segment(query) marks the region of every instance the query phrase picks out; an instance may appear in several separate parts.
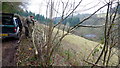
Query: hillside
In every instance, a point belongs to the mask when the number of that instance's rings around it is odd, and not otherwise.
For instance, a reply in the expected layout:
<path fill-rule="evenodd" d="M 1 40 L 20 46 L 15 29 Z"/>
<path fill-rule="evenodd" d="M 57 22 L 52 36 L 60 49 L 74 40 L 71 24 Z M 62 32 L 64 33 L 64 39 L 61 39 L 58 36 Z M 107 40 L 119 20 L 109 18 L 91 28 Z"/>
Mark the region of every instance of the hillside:
<path fill-rule="evenodd" d="M 101 42 L 104 36 L 104 27 L 98 28 L 90 28 L 84 27 L 80 27 L 74 30 L 74 32 L 75 35 L 81 36 L 88 39 L 93 40 L 91 41 Z M 71 16 L 67 18 L 67 19 L 62 22 L 62 25 L 73 26 L 77 24 L 84 19 L 91 15 L 92 14 L 76 14 L 78 15 Z M 105 22 L 105 16 L 102 16 L 102 14 L 95 14 L 94 16 L 87 20 L 82 23 L 81 25 L 103 25 Z M 54 24 L 58 23 L 61 19 L 61 17 L 55 17 L 54 20 Z M 92 36 L 90 37 L 86 37 L 86 35 L 92 35 L 96 36 L 93 38 Z M 103 17 L 100 17 L 101 16 Z"/>
<path fill-rule="evenodd" d="M 94 61 L 95 62 L 97 58 L 100 53 L 102 45 L 96 42 L 91 41 L 81 37 L 74 35 L 69 35 L 68 37 L 67 35 L 63 41 L 63 50 L 65 47 L 65 50 L 69 50 L 67 49 L 71 50 L 72 53 L 76 55 L 77 54 L 76 58 L 78 58 L 76 60 L 78 63 L 79 66 L 79 63 L 83 63 L 83 64 L 80 65 L 83 66 L 84 64 L 85 63 L 81 61 L 88 59 L 87 58 L 89 57 L 89 61 L 93 62 Z M 112 55 L 114 56 L 110 59 L 113 59 L 109 62 L 111 62 L 110 65 L 115 65 L 116 64 L 118 59 L 117 55 Z M 95 49 L 91 55 L 89 56 L 89 55 L 94 48 L 95 48 Z M 75 56 L 74 57 L 75 59 Z"/>
<path fill-rule="evenodd" d="M 92 41 L 76 35 L 72 34 L 71 34 L 67 36 L 66 36 L 62 42 L 62 47 L 61 45 L 62 50 L 60 50 L 60 55 L 62 52 L 62 56 L 65 52 L 66 54 L 66 51 L 70 53 L 72 56 L 71 55 L 71 60 L 68 61 L 72 63 L 71 64 L 76 66 L 77 65 L 83 66 L 86 65 L 84 66 L 89 65 L 85 63 L 84 60 L 85 60 L 89 57 L 88 61 L 93 62 L 95 62 L 100 53 L 102 49 L 102 47 L 103 45 L 99 43 Z M 116 54 L 115 54 L 111 57 L 110 64 L 111 65 L 116 65 L 118 62 L 118 58 Z M 114 49 L 113 53 L 117 52 L 116 51 L 116 49 Z M 93 53 L 90 55 L 90 54 L 92 51 Z M 101 66 L 101 63 L 100 64 Z"/>
<path fill-rule="evenodd" d="M 75 66 L 83 66 L 90 65 L 85 62 L 86 59 L 91 62 L 95 62 L 102 48 L 102 45 L 96 42 L 91 41 L 86 39 L 82 37 L 71 34 L 67 36 L 63 39 L 61 46 L 57 48 L 55 54 L 54 52 L 54 57 L 51 59 L 53 59 L 52 61 L 53 63 L 54 61 L 53 66 L 66 66 L 70 65 Z M 22 40 L 18 49 L 18 64 L 19 66 L 23 65 L 21 66 L 28 65 L 39 66 L 40 62 L 40 60 L 36 59 L 34 56 L 34 48 L 31 41 L 25 38 L 22 39 L 24 40 Z M 116 65 L 117 63 L 118 57 L 114 54 L 111 58 L 113 59 L 111 60 L 110 61 L 110 65 Z M 36 25 L 41 32 L 39 33 L 44 33 L 40 30 L 42 29 L 40 28 L 44 26 L 42 25 L 38 24 L 40 25 Z M 38 49 L 39 47 L 40 49 L 40 45 L 36 45 Z M 57 29 L 55 29 L 54 32 L 55 33 Z M 60 31 L 60 35 L 61 33 L 63 31 Z M 93 53 L 90 52 L 92 51 Z M 101 65 L 100 62 L 99 64 Z M 36 34 L 37 36 L 37 33 Z"/>

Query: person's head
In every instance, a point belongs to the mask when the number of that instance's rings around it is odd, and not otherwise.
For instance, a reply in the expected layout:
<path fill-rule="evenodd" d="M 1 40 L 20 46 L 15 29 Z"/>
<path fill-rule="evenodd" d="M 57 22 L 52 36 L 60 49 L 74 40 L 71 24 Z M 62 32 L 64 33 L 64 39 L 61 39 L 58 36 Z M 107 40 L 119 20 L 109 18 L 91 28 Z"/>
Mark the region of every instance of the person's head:
<path fill-rule="evenodd" d="M 33 17 L 35 16 L 30 16 L 31 19 L 35 18 Z"/>

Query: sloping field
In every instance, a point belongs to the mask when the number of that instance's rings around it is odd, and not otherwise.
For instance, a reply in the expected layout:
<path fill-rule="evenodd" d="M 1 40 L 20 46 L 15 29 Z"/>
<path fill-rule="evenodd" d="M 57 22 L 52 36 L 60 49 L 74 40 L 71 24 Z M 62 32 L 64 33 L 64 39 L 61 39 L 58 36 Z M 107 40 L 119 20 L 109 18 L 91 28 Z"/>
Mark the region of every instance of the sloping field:
<path fill-rule="evenodd" d="M 81 66 L 86 65 L 84 66 L 89 65 L 84 62 L 84 60 L 86 60 L 88 58 L 87 62 L 88 61 L 94 63 L 97 59 L 100 54 L 101 51 L 103 47 L 103 45 L 99 43 L 92 41 L 89 40 L 82 37 L 75 35 L 72 34 L 68 35 L 63 39 L 61 49 L 59 52 L 61 56 L 62 55 L 64 57 L 68 57 L 70 60 L 67 61 L 71 62 L 72 65 L 83 65 Z M 117 54 L 117 50 L 115 49 L 114 48 L 112 52 L 113 56 L 112 54 L 109 65 L 116 65 L 118 62 L 118 58 L 116 54 Z M 99 64 L 100 65 L 103 65 L 101 64 L 102 60 L 101 60 Z M 58 30 L 56 29 L 53 31 L 55 32 Z M 62 33 L 62 31 L 60 31 L 60 36 Z M 66 53 L 67 50 L 67 55 Z"/>
<path fill-rule="evenodd" d="M 92 65 L 90 64 L 89 64 L 83 61 L 85 60 L 90 61 L 88 62 L 94 63 L 97 59 L 102 49 L 102 46 L 104 46 L 99 43 L 85 39 L 85 38 L 71 34 L 68 35 L 63 39 L 61 46 L 57 49 L 54 60 L 55 61 L 53 65 L 56 66 L 70 66 L 68 65 L 77 66 L 83 66 Z M 39 65 L 39 60 L 37 60 L 32 56 L 34 53 L 31 52 L 35 52 L 34 51 L 34 49 L 30 40 L 25 39 L 21 41 L 21 45 L 19 47 L 19 56 L 18 65 Z M 115 51 L 111 52 L 115 54 L 112 55 L 111 58 L 111 59 L 109 64 L 112 65 L 116 65 L 118 62 L 118 58 L 116 54 L 115 53 L 116 52 L 117 54 L 116 49 L 113 50 Z M 37 23 L 37 27 L 38 31 L 39 29 L 41 30 L 41 27 L 42 29 L 44 25 L 38 24 Z M 55 34 L 58 29 L 54 29 L 53 34 Z M 59 34 L 60 35 L 62 35 L 62 31 L 60 29 Z M 103 65 L 101 64 L 102 60 L 100 60 L 99 65 Z M 31 53 L 33 54 L 31 56 Z M 41 33 L 43 32 L 39 32 Z M 24 58 L 23 56 L 24 54 Z"/>
<path fill-rule="evenodd" d="M 59 50 L 58 48 L 58 54 L 63 57 L 65 61 L 69 62 L 70 65 L 76 65 L 74 66 L 78 65 L 82 66 L 85 65 L 85 66 L 89 64 L 83 61 L 86 60 L 92 63 L 94 63 L 97 59 L 100 54 L 103 47 L 103 45 L 97 42 L 92 41 L 79 36 L 72 34 L 70 34 L 68 35 L 63 39 L 62 44 L 60 48 Z M 112 54 L 111 56 L 109 65 L 110 65 L 114 66 L 118 64 L 118 62 L 117 49 L 113 48 L 111 55 Z M 57 33 L 58 29 L 56 27 L 53 32 L 53 34 Z M 63 31 L 61 30 L 59 30 L 59 35 L 61 36 L 63 34 Z M 102 65 L 103 58 L 103 56 L 101 61 L 100 59 L 99 65 Z M 42 25 L 37 25 L 40 26 L 44 26 Z M 64 34 L 65 33 L 67 32 L 64 32 Z"/>
<path fill-rule="evenodd" d="M 88 58 L 88 55 L 90 57 L 89 61 L 91 62 L 95 62 L 99 55 L 102 49 L 102 46 L 104 46 L 96 42 L 91 41 L 81 37 L 74 35 L 69 35 L 65 37 L 63 41 L 63 48 L 66 49 L 70 49 L 74 52 L 72 53 L 79 55 L 75 58 L 81 59 L 79 60 L 84 60 Z M 118 62 L 118 58 L 116 54 L 115 54 L 111 57 L 110 64 L 110 65 L 114 65 Z M 113 53 L 116 52 L 118 52 L 114 49 Z M 90 55 L 88 54 L 90 54 L 93 49 L 93 53 Z M 77 53 L 74 53 L 75 52 Z"/>

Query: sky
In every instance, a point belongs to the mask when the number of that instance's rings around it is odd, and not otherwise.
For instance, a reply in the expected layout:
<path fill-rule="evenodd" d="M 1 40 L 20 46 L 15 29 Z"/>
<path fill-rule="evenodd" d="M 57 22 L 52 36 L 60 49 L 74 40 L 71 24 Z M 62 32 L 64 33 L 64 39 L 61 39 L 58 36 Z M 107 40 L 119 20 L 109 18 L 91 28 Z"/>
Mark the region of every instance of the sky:
<path fill-rule="evenodd" d="M 110 0 L 82 0 L 81 4 L 80 5 L 76 10 L 75 14 L 79 14 L 78 13 L 80 14 L 87 13 L 92 13 L 96 10 L 102 6 L 107 2 Z M 37 14 L 42 14 L 40 15 L 48 16 L 49 14 L 48 12 L 46 15 L 47 6 L 47 2 L 50 0 L 31 0 L 29 5 L 28 6 L 28 10 L 33 12 Z M 59 16 L 63 13 L 61 13 L 63 9 L 62 10 L 63 5 L 62 2 L 67 3 L 68 0 L 61 0 L 63 1 L 59 0 L 53 0 L 54 2 L 54 7 L 53 16 Z M 71 8 L 71 12 L 72 10 L 70 3 L 73 4 L 74 2 L 76 6 L 80 0 L 69 0 L 69 6 L 67 8 L 65 14 L 66 12 L 66 14 L 70 12 L 68 12 Z M 97 13 L 99 13 L 106 12 L 106 7 L 104 8 Z M 57 13 L 56 11 L 57 9 Z"/>

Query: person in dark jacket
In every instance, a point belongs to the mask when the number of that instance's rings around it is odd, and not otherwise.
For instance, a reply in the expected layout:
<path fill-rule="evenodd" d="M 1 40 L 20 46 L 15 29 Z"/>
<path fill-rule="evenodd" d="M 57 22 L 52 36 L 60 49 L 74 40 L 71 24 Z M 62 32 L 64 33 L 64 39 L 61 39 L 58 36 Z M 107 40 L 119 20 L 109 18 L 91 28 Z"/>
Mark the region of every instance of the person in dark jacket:
<path fill-rule="evenodd" d="M 18 24 L 20 36 L 18 42 L 17 43 L 19 44 L 21 40 L 22 33 L 23 29 L 23 21 L 21 16 L 17 14 L 14 14 L 14 17 L 16 17 L 16 23 Z"/>
<path fill-rule="evenodd" d="M 19 29 L 20 27 L 20 32 L 22 32 L 22 27 L 23 29 L 22 23 L 20 19 L 21 18 L 17 18 Z"/>
<path fill-rule="evenodd" d="M 15 14 L 14 16 L 18 19 L 16 20 L 19 28 L 20 28 L 19 31 L 20 31 L 20 35 L 21 35 L 23 26 L 22 21 L 20 17 L 20 15 Z"/>

